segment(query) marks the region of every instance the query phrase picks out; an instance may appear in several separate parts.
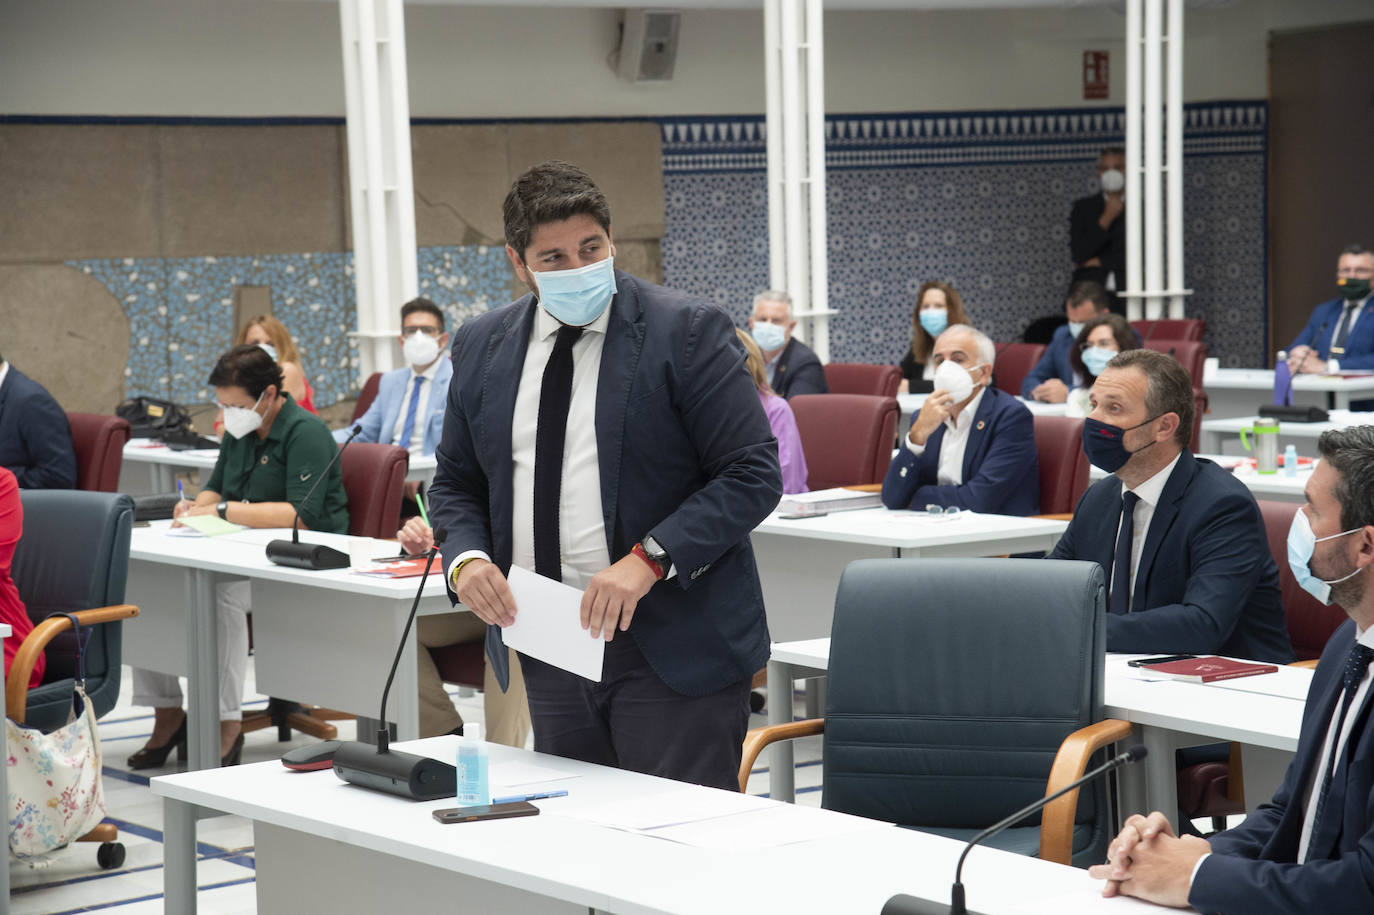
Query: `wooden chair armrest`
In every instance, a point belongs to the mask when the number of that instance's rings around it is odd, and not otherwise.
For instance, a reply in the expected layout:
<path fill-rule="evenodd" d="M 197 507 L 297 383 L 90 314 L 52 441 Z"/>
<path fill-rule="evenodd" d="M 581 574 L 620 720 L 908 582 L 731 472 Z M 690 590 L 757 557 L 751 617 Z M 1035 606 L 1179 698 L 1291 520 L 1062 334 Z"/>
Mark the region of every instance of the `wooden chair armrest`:
<path fill-rule="evenodd" d="M 1290 663 L 1288 666 L 1296 668 L 1307 669 L 1315 669 L 1318 664 L 1318 659 L 1309 659 L 1307 660 L 1300 660 Z"/>
<path fill-rule="evenodd" d="M 772 743 L 820 734 L 824 732 L 824 718 L 804 720 L 752 729 L 746 734 L 738 777 L 740 793 L 744 793 L 751 770 L 760 752 Z"/>
<path fill-rule="evenodd" d="M 1072 521 L 1073 517 L 1073 513 L 1052 513 L 1048 514 L 1039 514 L 1030 517 L 1038 519 L 1049 520 Z"/>
<path fill-rule="evenodd" d="M 858 492 L 873 493 L 880 493 L 882 490 L 882 483 L 873 483 L 871 484 L 854 484 L 843 487 L 844 489 Z"/>
<path fill-rule="evenodd" d="M 64 616 L 50 616 L 35 627 L 19 646 L 6 679 L 6 715 L 21 725 L 25 718 L 28 683 L 38 657 L 55 636 L 71 627 L 70 621 Z M 140 613 L 136 605 L 122 604 L 73 612 L 82 625 L 92 625 L 135 617 Z"/>
<path fill-rule="evenodd" d="M 1127 737 L 1131 734 L 1131 723 L 1116 719 L 1106 719 L 1073 732 L 1063 741 L 1052 766 L 1045 794 L 1052 794 L 1082 775 L 1092 754 L 1102 747 Z M 1073 831 L 1078 793 L 1077 789 L 1048 804 L 1042 811 L 1040 857 L 1044 860 L 1065 864 L 1071 864 Z"/>

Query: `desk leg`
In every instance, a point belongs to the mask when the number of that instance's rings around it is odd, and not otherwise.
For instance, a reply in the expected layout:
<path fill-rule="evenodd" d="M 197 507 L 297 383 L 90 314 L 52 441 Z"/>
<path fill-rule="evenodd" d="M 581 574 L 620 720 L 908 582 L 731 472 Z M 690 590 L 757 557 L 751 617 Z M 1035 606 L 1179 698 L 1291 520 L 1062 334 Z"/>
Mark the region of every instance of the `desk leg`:
<path fill-rule="evenodd" d="M 165 911 L 171 915 L 195 915 L 197 906 L 196 861 L 196 806 L 164 798 L 164 883 Z"/>
<path fill-rule="evenodd" d="M 1202 429 L 1200 433 L 1200 451 L 1205 454 L 1221 454 L 1223 449 L 1222 434 L 1214 431 Z"/>
<path fill-rule="evenodd" d="M 1330 393 L 1335 410 L 1350 410 L 1350 396 L 1348 392 L 1340 391 Z"/>
<path fill-rule="evenodd" d="M 189 610 L 187 632 L 188 690 L 188 733 L 189 769 L 194 770 L 216 767 L 220 758 L 219 685 L 217 638 L 217 608 L 214 573 L 200 569 L 193 569 L 188 577 L 186 599 Z"/>
<path fill-rule="evenodd" d="M 1142 730 L 1142 741 L 1147 748 L 1149 754 L 1145 763 L 1146 808 L 1135 812 L 1148 813 L 1156 810 L 1164 813 L 1172 824 L 1178 817 L 1177 780 L 1175 752 L 1178 747 L 1186 744 L 1180 742 L 1174 732 L 1146 725 Z"/>
<path fill-rule="evenodd" d="M 767 716 L 769 725 L 787 723 L 792 720 L 792 668 L 790 664 L 769 660 L 767 667 Z M 790 741 L 779 741 L 770 747 L 770 798 L 791 803 L 795 800 L 793 748 Z"/>

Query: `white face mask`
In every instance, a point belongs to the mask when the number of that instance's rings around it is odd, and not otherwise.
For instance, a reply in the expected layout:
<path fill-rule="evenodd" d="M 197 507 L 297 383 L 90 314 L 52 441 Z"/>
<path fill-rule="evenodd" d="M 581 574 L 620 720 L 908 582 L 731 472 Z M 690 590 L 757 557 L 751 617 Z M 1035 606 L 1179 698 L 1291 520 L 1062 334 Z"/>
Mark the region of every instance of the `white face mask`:
<path fill-rule="evenodd" d="M 1099 178 L 1100 187 L 1104 192 L 1113 194 L 1123 192 L 1125 185 L 1125 177 L 1123 172 L 1117 169 L 1108 169 L 1101 174 Z"/>
<path fill-rule="evenodd" d="M 274 361 L 278 361 L 278 354 L 276 349 L 271 343 L 258 343 L 256 345 L 267 353 Z"/>
<path fill-rule="evenodd" d="M 403 345 L 403 354 L 409 365 L 420 367 L 426 366 L 433 362 L 439 354 L 440 347 L 437 339 L 423 332 L 414 332 L 405 338 Z"/>
<path fill-rule="evenodd" d="M 947 360 L 940 364 L 935 371 L 933 378 L 933 385 L 935 390 L 943 390 L 949 393 L 954 403 L 960 403 L 971 396 L 974 390 L 974 382 L 969 370 L 954 362 Z M 979 368 L 976 364 L 973 368 Z"/>
<path fill-rule="evenodd" d="M 257 431 L 262 425 L 263 417 L 256 409 L 265 394 L 265 390 L 258 398 L 253 408 L 233 407 L 224 406 L 224 427 L 226 432 L 238 440 Z"/>

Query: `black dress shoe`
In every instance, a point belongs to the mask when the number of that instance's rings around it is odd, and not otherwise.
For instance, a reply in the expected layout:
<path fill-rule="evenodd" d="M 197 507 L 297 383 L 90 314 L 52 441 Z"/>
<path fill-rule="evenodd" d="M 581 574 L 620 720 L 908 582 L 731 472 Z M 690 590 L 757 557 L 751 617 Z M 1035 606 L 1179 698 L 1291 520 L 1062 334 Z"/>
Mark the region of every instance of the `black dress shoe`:
<path fill-rule="evenodd" d="M 138 770 L 162 767 L 172 750 L 176 748 L 178 761 L 185 761 L 187 757 L 187 720 L 184 716 L 182 721 L 167 743 L 158 747 L 145 746 L 128 757 L 126 764 L 130 770 Z"/>
<path fill-rule="evenodd" d="M 229 751 L 226 755 L 221 758 L 221 766 L 224 767 L 239 765 L 244 744 L 244 733 L 240 731 Z"/>

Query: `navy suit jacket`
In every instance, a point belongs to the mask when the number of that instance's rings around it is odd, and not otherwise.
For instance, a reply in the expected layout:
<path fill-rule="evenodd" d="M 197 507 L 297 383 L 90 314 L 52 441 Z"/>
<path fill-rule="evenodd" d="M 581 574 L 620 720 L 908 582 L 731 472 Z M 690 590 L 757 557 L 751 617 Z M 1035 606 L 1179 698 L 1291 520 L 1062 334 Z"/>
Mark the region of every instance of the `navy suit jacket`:
<path fill-rule="evenodd" d="M 814 351 L 798 340 L 794 338 L 788 341 L 778 359 L 771 384 L 775 393 L 784 399 L 803 394 L 820 394 L 829 393 L 823 367 Z"/>
<path fill-rule="evenodd" d="M 21 488 L 74 489 L 77 483 L 77 468 L 69 422 L 62 408 L 46 389 L 10 365 L 4 381 L 0 388 L 0 465 L 14 473 Z"/>
<path fill-rule="evenodd" d="M 1354 621 L 1348 621 L 1330 639 L 1316 669 L 1306 702 L 1297 751 L 1276 794 L 1233 829 L 1227 830 L 1210 839 L 1213 852 L 1198 869 L 1188 900 L 1198 911 L 1262 913 L 1315 912 L 1331 915 L 1374 912 L 1374 726 L 1370 721 L 1373 694 L 1367 694 L 1333 779 L 1323 815 L 1327 826 L 1314 834 L 1308 863 L 1299 865 L 1296 860 L 1308 794 L 1332 715 L 1339 706 L 1343 667 L 1355 639 Z"/>
<path fill-rule="evenodd" d="M 1316 306 L 1307 325 L 1290 345 L 1289 350 L 1299 345 L 1314 347 L 1321 359 L 1330 359 L 1330 347 L 1339 323 L 1345 300 L 1338 297 Z M 1345 354 L 1338 357 L 1341 369 L 1359 370 L 1374 369 L 1374 297 L 1365 303 L 1353 330 L 1349 334 L 1345 343 Z"/>
<path fill-rule="evenodd" d="M 882 488 L 883 503 L 890 509 L 923 509 L 929 504 L 958 507 L 979 512 L 1026 516 L 1039 512 L 1038 458 L 1034 438 L 1033 417 L 1024 404 L 995 387 L 986 389 L 975 414 L 963 460 L 962 485 L 938 485 L 939 452 L 948 428 L 943 422 L 928 438 L 924 451 L 918 458 L 903 444 L 889 466 Z"/>
<path fill-rule="evenodd" d="M 655 584 L 637 606 L 629 633 L 657 675 L 676 692 L 699 697 L 750 677 L 766 663 L 770 648 L 762 597 L 749 534 L 776 506 L 783 492 L 777 446 L 729 318 L 720 308 L 618 272 L 598 378 L 595 419 L 605 531 L 611 561 L 621 559 L 648 534 L 667 551 L 678 575 Z M 450 558 L 469 550 L 484 550 L 505 574 L 511 565 L 513 481 L 512 426 L 516 397 L 537 304 L 530 296 L 465 322 L 456 330 L 452 346 L 453 372 L 435 479 L 430 489 L 430 521 L 447 532 L 442 551 Z M 491 626 L 486 640 L 490 661 L 503 689 L 508 683 L 507 656 L 497 627 Z"/>
<path fill-rule="evenodd" d="M 1108 652 L 1217 654 L 1274 663 L 1287 663 L 1294 659 L 1280 597 L 1278 571 L 1271 554 L 1259 509 L 1250 491 L 1230 473 L 1184 449 L 1164 487 L 1143 544 L 1129 614 L 1108 613 L 1105 621 Z M 1113 474 L 1094 484 L 1081 497 L 1069 526 L 1048 558 L 1097 561 L 1110 579 L 1121 511 L 1122 482 Z"/>
<path fill-rule="evenodd" d="M 1056 329 L 1047 349 L 1030 373 L 1024 378 L 1021 392 L 1023 397 L 1031 399 L 1033 389 L 1040 384 L 1052 378 L 1058 378 L 1071 389 L 1077 386 L 1070 358 L 1076 339 L 1066 324 Z"/>

